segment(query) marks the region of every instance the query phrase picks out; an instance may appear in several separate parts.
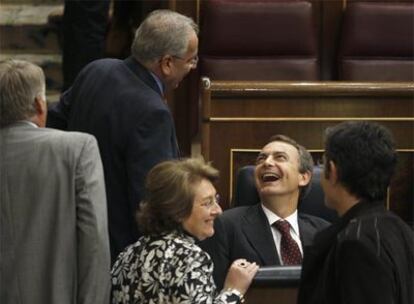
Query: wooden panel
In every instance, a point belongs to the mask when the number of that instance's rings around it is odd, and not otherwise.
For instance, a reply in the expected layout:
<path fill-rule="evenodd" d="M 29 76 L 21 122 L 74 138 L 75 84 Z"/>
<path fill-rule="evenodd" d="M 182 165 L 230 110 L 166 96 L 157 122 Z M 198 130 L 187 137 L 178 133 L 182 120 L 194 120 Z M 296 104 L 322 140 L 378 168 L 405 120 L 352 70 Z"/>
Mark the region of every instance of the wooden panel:
<path fill-rule="evenodd" d="M 205 79 L 202 94 L 203 113 L 202 132 L 202 153 L 206 159 L 211 161 L 222 172 L 218 190 L 223 198 L 222 208 L 230 207 L 232 177 L 230 164 L 234 164 L 234 151 L 241 149 L 260 149 L 273 134 L 284 134 L 293 138 L 310 150 L 323 150 L 324 129 L 346 120 L 370 120 L 379 122 L 387 127 L 393 132 L 398 150 L 402 152 L 396 178 L 393 182 L 390 192 L 391 210 L 396 211 L 406 222 L 413 222 L 413 183 L 414 161 L 412 153 L 414 149 L 414 83 L 360 83 L 338 82 L 305 83 L 273 82 L 230 82 L 222 81 L 210 82 Z M 240 165 L 255 161 L 247 153 L 240 161 Z"/>
<path fill-rule="evenodd" d="M 344 7 L 346 3 L 346 0 L 329 0 L 331 1 L 320 0 L 321 4 L 320 25 L 320 35 L 321 69 L 321 79 L 326 80 L 330 80 L 337 79 L 337 52 L 339 47 L 341 30 L 341 25 Z"/>
<path fill-rule="evenodd" d="M 181 82 L 178 88 L 172 92 L 170 92 L 167 98 L 170 107 L 172 111 L 175 123 L 177 138 L 180 149 L 181 156 L 186 157 L 190 156 L 191 152 L 191 142 L 192 138 L 198 130 L 198 105 L 197 90 L 199 74 L 197 70 L 192 70 Z M 161 2 L 170 9 L 192 18 L 197 24 L 199 17 L 199 0 L 188 0 L 184 1 L 170 0 L 162 0 Z"/>
<path fill-rule="evenodd" d="M 332 97 L 328 99 L 324 97 L 299 97 L 281 96 L 276 100 L 273 98 L 243 97 L 236 99 L 228 99 L 228 97 L 218 97 L 211 101 L 212 103 L 211 121 L 224 118 L 235 118 L 240 117 L 252 119 L 256 117 L 302 118 L 309 117 L 316 118 L 365 117 L 370 118 L 387 117 L 388 120 L 394 117 L 397 121 L 411 113 L 414 113 L 414 102 L 407 102 L 409 98 L 405 97 L 396 98 L 392 100 L 388 97 L 356 97 L 352 99 L 348 97 Z M 233 111 L 236 106 L 238 111 Z"/>
<path fill-rule="evenodd" d="M 265 287 L 251 287 L 248 291 L 245 296 L 245 304 L 264 304 L 275 303 L 275 302 L 283 304 L 295 304 L 296 302 L 298 292 L 297 288 L 287 288 Z"/>
<path fill-rule="evenodd" d="M 414 151 L 409 152 L 400 152 L 398 156 L 398 164 L 396 173 L 391 182 L 389 193 L 389 209 L 397 214 L 412 227 L 414 227 Z"/>

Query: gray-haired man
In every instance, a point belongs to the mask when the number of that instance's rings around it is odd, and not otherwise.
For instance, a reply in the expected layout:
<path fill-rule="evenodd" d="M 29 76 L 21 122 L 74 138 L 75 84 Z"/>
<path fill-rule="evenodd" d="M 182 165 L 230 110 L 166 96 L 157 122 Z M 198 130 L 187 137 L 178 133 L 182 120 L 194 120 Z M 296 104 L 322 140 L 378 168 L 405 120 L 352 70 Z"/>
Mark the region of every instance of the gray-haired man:
<path fill-rule="evenodd" d="M 111 256 L 113 262 L 120 251 L 129 244 L 135 242 L 140 235 L 135 223 L 134 215 L 143 195 L 144 180 L 147 173 L 153 166 L 161 161 L 179 157 L 174 124 L 170 111 L 163 98 L 164 92 L 175 88 L 188 72 L 196 67 L 198 46 L 197 26 L 190 18 L 168 10 L 158 10 L 151 13 L 137 29 L 131 50 L 132 56 L 123 61 L 115 59 L 98 60 L 90 64 L 83 69 L 70 89 L 65 92 L 59 105 L 49 112 L 48 126 L 62 129 L 84 131 L 96 136 L 102 157 L 107 191 Z"/>
<path fill-rule="evenodd" d="M 0 63 L 0 194 L 1 207 L 0 212 L 0 303 L 30 303 L 34 304 L 57 303 L 62 304 L 81 303 L 86 304 L 105 303 L 109 302 L 110 280 L 109 273 L 110 261 L 105 190 L 102 165 L 96 141 L 91 135 L 74 132 L 65 132 L 44 128 L 47 114 L 45 96 L 45 77 L 41 68 L 28 62 L 11 60 Z"/>

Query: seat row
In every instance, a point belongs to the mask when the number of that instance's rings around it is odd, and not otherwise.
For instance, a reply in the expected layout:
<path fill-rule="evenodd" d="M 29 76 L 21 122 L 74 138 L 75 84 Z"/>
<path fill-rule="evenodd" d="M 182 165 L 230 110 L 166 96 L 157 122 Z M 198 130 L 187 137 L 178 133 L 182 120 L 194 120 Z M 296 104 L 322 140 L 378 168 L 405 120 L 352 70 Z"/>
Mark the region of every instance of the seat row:
<path fill-rule="evenodd" d="M 205 2 L 200 11 L 201 75 L 214 80 L 306 80 L 310 81 L 321 80 L 321 56 L 324 51 L 319 42 L 323 30 L 318 19 L 316 1 L 285 1 L 255 0 L 251 1 L 235 0 L 210 0 Z M 371 2 L 348 2 L 344 11 L 337 58 L 337 76 L 329 80 L 370 81 L 414 81 L 414 2 Z"/>

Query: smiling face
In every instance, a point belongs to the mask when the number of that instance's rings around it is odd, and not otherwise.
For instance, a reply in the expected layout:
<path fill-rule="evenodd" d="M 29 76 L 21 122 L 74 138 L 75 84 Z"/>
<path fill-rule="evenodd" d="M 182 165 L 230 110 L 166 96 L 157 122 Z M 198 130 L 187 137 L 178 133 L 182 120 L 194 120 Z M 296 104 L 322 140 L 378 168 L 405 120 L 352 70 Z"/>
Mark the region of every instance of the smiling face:
<path fill-rule="evenodd" d="M 194 186 L 194 197 L 192 210 L 190 215 L 186 219 L 182 221 L 182 225 L 183 229 L 195 237 L 199 240 L 203 240 L 214 235 L 214 220 L 218 215 L 222 213 L 221 207 L 219 205 L 216 197 L 217 193 L 214 187 L 210 181 L 206 179 L 202 179 L 201 182 Z"/>
<path fill-rule="evenodd" d="M 273 141 L 266 145 L 262 150 L 257 158 L 255 172 L 255 180 L 256 186 L 263 203 L 266 203 L 270 198 L 285 196 L 294 198 L 297 204 L 299 196 L 299 187 L 307 185 L 309 183 L 311 175 L 309 172 L 305 173 L 299 173 L 299 152 L 295 147 L 287 143 L 279 141 Z"/>
<path fill-rule="evenodd" d="M 182 80 L 191 70 L 196 68 L 198 59 L 197 55 L 198 51 L 198 38 L 195 32 L 193 30 L 190 35 L 187 51 L 183 56 L 178 56 L 168 55 L 164 57 L 162 64 L 164 75 L 164 83 L 167 90 L 171 90 L 177 88 L 179 84 Z"/>

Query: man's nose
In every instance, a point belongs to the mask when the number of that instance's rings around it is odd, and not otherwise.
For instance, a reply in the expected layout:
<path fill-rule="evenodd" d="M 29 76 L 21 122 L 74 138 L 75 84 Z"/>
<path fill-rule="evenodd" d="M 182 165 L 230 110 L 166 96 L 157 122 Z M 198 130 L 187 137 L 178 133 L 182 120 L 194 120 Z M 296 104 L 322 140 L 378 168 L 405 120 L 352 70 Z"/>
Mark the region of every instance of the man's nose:
<path fill-rule="evenodd" d="M 274 159 L 272 155 L 269 155 L 265 158 L 264 163 L 265 165 L 270 166 L 274 165 Z"/>
<path fill-rule="evenodd" d="M 220 205 L 219 206 L 218 202 L 215 202 L 215 203 L 211 211 L 213 213 L 211 214 L 218 215 L 222 213 L 222 209 Z"/>

